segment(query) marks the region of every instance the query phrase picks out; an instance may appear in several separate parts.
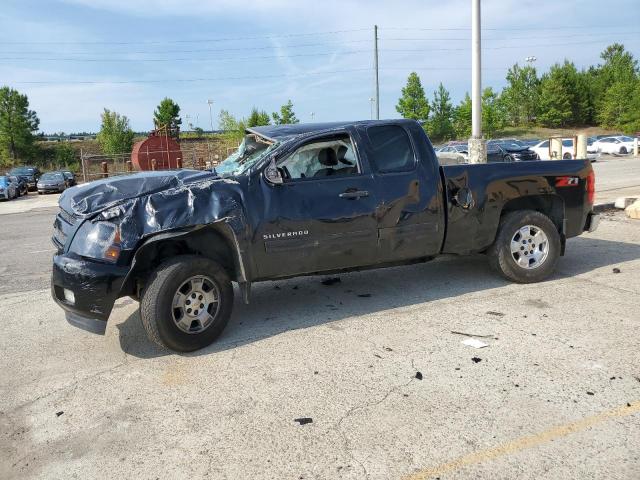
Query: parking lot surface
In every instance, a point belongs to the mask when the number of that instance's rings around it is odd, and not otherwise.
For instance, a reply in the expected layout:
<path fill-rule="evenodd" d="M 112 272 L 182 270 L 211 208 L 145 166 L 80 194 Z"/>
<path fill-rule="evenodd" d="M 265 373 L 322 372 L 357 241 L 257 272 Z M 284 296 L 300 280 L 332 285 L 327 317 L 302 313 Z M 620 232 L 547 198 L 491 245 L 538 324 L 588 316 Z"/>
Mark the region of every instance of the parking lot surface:
<path fill-rule="evenodd" d="M 183 356 L 158 349 L 145 338 L 134 301 L 119 299 L 104 337 L 70 327 L 48 293 L 53 208 L 38 208 L 0 217 L 0 479 L 48 478 L 383 479 L 477 479 L 640 478 L 640 364 L 639 360 L 640 224 L 619 213 L 606 214 L 598 231 L 570 240 L 556 274 L 547 282 L 530 285 L 510 284 L 489 270 L 484 256 L 444 257 L 430 263 L 339 276 L 341 281 L 325 287 L 317 276 L 255 285 L 251 305 L 244 306 L 237 295 L 234 314 L 223 336 L 209 348 Z M 472 337 L 489 345 L 478 350 L 460 343 Z"/>

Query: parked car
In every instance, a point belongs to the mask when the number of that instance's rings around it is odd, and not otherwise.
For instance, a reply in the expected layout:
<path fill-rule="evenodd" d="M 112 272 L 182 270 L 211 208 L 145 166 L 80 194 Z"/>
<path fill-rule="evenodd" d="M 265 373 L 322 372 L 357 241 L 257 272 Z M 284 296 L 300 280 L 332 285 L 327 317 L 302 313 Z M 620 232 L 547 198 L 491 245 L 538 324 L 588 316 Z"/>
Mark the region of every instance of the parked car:
<path fill-rule="evenodd" d="M 37 183 L 42 173 L 37 167 L 29 166 L 19 166 L 11 169 L 8 173 L 9 175 L 16 176 L 23 178 L 26 180 L 29 190 L 37 190 Z"/>
<path fill-rule="evenodd" d="M 439 166 L 423 128 L 417 121 L 403 120 L 342 123 L 278 125 L 249 128 L 239 149 L 212 171 L 179 170 L 147 172 L 99 180 L 64 192 L 59 199 L 60 210 L 54 222 L 53 241 L 58 251 L 53 256 L 52 295 L 72 324 L 102 334 L 116 299 L 127 295 L 140 300 L 140 318 L 151 340 L 176 351 L 191 351 L 208 345 L 221 334 L 232 312 L 234 291 L 231 282 L 236 281 L 244 301 L 249 303 L 252 282 L 428 261 L 442 253 L 486 252 L 490 265 L 510 281 L 525 283 L 541 281 L 553 273 L 567 239 L 595 229 L 599 218 L 593 211 L 595 176 L 587 160 Z M 275 300 L 286 310 L 286 297 Z"/>
<path fill-rule="evenodd" d="M 67 180 L 64 175 L 60 172 L 45 172 L 40 178 L 37 184 L 38 193 L 41 194 L 45 193 L 62 192 L 68 187 Z"/>
<path fill-rule="evenodd" d="M 64 175 L 66 180 L 67 180 L 67 186 L 70 187 L 77 185 L 76 177 L 74 173 L 68 170 L 61 170 L 60 172 Z"/>
<path fill-rule="evenodd" d="M 599 152 L 611 154 L 619 154 L 624 155 L 633 152 L 634 146 L 634 139 L 631 137 L 622 135 L 620 136 L 615 136 L 600 138 L 593 143 L 593 147 L 597 149 Z"/>
<path fill-rule="evenodd" d="M 549 150 L 550 140 L 545 140 L 532 147 L 528 147 L 538 155 L 540 160 L 552 160 Z M 574 158 L 574 146 L 573 138 L 562 139 L 562 159 L 566 160 Z M 592 162 L 595 162 L 600 155 L 587 145 L 587 159 Z M 553 160 L 557 160 L 559 158 L 553 158 Z"/>
<path fill-rule="evenodd" d="M 11 181 L 10 177 L 4 175 L 0 177 L 0 200 L 10 200 L 18 196 L 17 187 L 17 183 Z"/>
<path fill-rule="evenodd" d="M 445 153 L 458 154 L 463 157 L 465 161 L 468 161 L 468 143 L 455 143 L 451 143 L 446 145 L 439 149 L 439 153 Z"/>
<path fill-rule="evenodd" d="M 497 140 L 491 140 L 487 142 L 487 146 L 496 147 L 501 150 L 503 161 L 507 162 L 518 161 L 530 161 L 539 160 L 537 153 L 532 150 L 526 145 L 516 139 L 499 139 Z"/>
<path fill-rule="evenodd" d="M 24 177 L 20 176 L 14 176 L 10 175 L 8 176 L 10 180 L 10 181 L 14 183 L 15 184 L 18 196 L 25 195 L 29 194 L 28 193 L 28 183 L 26 179 Z"/>

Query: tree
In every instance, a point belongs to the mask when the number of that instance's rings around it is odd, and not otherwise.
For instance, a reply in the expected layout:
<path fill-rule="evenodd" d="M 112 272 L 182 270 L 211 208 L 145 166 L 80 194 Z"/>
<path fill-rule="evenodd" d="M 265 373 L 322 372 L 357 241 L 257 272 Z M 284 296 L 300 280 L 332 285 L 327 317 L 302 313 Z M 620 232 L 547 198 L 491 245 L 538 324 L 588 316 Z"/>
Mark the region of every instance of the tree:
<path fill-rule="evenodd" d="M 102 149 L 103 153 L 110 155 L 121 153 L 125 153 L 131 151 L 133 143 L 134 133 L 130 128 L 129 121 L 127 117 L 111 111 L 105 108 L 101 116 L 102 120 L 101 129 L 97 136 L 97 139 Z"/>
<path fill-rule="evenodd" d="M 501 95 L 503 99 L 507 117 L 509 123 L 515 126 L 530 124 L 535 118 L 537 104 L 539 99 L 540 81 L 537 76 L 536 68 L 531 66 L 520 67 L 516 62 L 508 71 L 506 78 L 508 84 L 503 91 Z"/>
<path fill-rule="evenodd" d="M 502 100 L 499 96 L 491 87 L 486 87 L 482 93 L 482 125 L 483 135 L 487 138 L 494 137 L 497 132 L 504 128 L 506 121 L 506 116 Z"/>
<path fill-rule="evenodd" d="M 28 158 L 33 154 L 34 148 L 34 132 L 38 130 L 39 122 L 36 113 L 28 108 L 29 104 L 27 96 L 21 94 L 15 90 L 5 86 L 0 89 L 0 160 L 7 164 L 11 163 L 19 158 Z"/>
<path fill-rule="evenodd" d="M 454 109 L 450 99 L 450 95 L 441 82 L 438 88 L 434 93 L 434 98 L 431 104 L 431 109 L 432 115 L 428 122 L 428 131 L 430 136 L 435 139 L 444 140 L 451 139 L 454 135 L 453 119 L 454 113 Z"/>
<path fill-rule="evenodd" d="M 245 121 L 236 119 L 231 113 L 226 110 L 221 110 L 219 116 L 219 125 L 221 129 L 225 132 L 225 134 L 235 139 L 239 139 L 243 137 L 246 126 L 245 125 Z"/>
<path fill-rule="evenodd" d="M 604 63 L 595 70 L 594 81 L 594 89 L 596 97 L 595 103 L 596 107 L 596 120 L 605 127 L 626 129 L 630 125 L 634 124 L 640 114 L 637 109 L 633 109 L 632 105 L 635 101 L 634 94 L 639 79 L 638 74 L 638 64 L 630 52 L 626 52 L 624 46 L 616 43 L 607 47 L 601 54 Z"/>
<path fill-rule="evenodd" d="M 296 124 L 300 121 L 297 119 L 293 110 L 293 105 L 291 100 L 288 100 L 288 102 L 281 106 L 279 115 L 277 112 L 272 113 L 272 117 L 276 125 L 283 124 Z"/>
<path fill-rule="evenodd" d="M 472 101 L 467 91 L 464 98 L 456 108 L 453 117 L 453 124 L 455 133 L 457 138 L 470 138 L 472 127 Z"/>
<path fill-rule="evenodd" d="M 483 135 L 488 139 L 504 128 L 506 121 L 506 117 L 505 110 L 500 97 L 496 94 L 490 86 L 482 91 L 482 125 Z M 471 136 L 472 124 L 472 100 L 467 92 L 465 97 L 456 109 L 454 113 L 454 130 L 458 138 L 467 138 Z"/>
<path fill-rule="evenodd" d="M 57 165 L 61 166 L 63 165 L 68 166 L 75 163 L 76 159 L 75 151 L 71 145 L 67 142 L 59 142 L 55 148 L 54 158 Z"/>
<path fill-rule="evenodd" d="M 251 111 L 250 115 L 246 121 L 246 126 L 251 127 L 269 125 L 270 123 L 270 117 L 268 113 L 264 110 L 260 111 L 254 106 Z"/>
<path fill-rule="evenodd" d="M 548 73 L 542 76 L 538 119 L 541 124 L 548 127 L 563 127 L 570 124 L 574 115 L 573 106 L 575 99 L 575 84 L 572 85 L 569 73 L 565 67 L 568 62 L 565 61 L 565 66 L 558 64 L 553 65 Z"/>
<path fill-rule="evenodd" d="M 154 111 L 154 123 L 156 128 L 167 127 L 171 130 L 177 130 L 181 124 L 182 121 L 179 115 L 180 111 L 179 105 L 169 98 L 165 97 Z"/>
<path fill-rule="evenodd" d="M 403 118 L 413 119 L 423 124 L 427 122 L 430 110 L 429 104 L 425 96 L 425 92 L 421 84 L 419 76 L 413 71 L 408 77 L 406 86 L 402 88 L 402 95 L 398 101 L 396 108 L 397 112 L 401 114 Z"/>

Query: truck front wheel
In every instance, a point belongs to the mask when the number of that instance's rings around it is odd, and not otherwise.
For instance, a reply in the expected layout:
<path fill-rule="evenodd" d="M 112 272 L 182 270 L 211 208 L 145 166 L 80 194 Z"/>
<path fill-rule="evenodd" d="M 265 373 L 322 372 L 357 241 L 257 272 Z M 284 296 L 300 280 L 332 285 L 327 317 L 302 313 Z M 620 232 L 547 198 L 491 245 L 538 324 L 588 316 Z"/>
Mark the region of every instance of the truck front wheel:
<path fill-rule="evenodd" d="M 168 260 L 160 265 L 151 275 L 143 292 L 140 307 L 140 316 L 149 339 L 163 347 L 182 352 L 197 350 L 210 344 L 219 336 L 229 320 L 233 305 L 233 289 L 227 272 L 215 262 L 207 258 L 193 255 L 184 255 Z"/>
<path fill-rule="evenodd" d="M 494 244 L 489 248 L 487 252 L 491 266 L 509 280 L 520 283 L 532 283 L 541 281 L 553 273 L 559 257 L 561 248 L 560 236 L 554 223 L 545 215 L 539 212 L 530 210 L 525 210 L 508 213 L 502 217 Z"/>

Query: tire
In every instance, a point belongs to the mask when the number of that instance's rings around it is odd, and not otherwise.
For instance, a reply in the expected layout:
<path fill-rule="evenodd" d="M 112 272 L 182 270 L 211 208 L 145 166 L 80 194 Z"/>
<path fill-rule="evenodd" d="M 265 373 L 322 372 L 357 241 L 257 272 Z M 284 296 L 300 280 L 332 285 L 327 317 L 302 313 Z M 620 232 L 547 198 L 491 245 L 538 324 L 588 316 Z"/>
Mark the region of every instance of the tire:
<path fill-rule="evenodd" d="M 563 155 L 563 159 L 572 159 L 572 155 L 570 153 L 566 153 Z"/>
<path fill-rule="evenodd" d="M 623 155 L 628 153 L 626 147 L 624 147 L 624 146 L 620 148 L 619 153 Z"/>
<path fill-rule="evenodd" d="M 505 214 L 501 219 L 495 241 L 487 253 L 491 267 L 507 279 L 519 283 L 535 283 L 543 280 L 554 272 L 561 250 L 561 242 L 559 233 L 553 222 L 545 215 L 539 212 L 531 210 L 522 210 Z M 543 244 L 535 245 L 535 238 L 521 235 L 523 230 L 533 234 L 541 231 L 546 240 Z M 524 250 L 519 249 L 512 254 L 512 241 L 518 244 L 522 241 L 530 250 L 526 251 L 526 256 L 520 253 Z M 522 266 L 524 262 L 528 262 L 529 267 Z M 534 252 L 533 256 L 528 252 Z"/>
<path fill-rule="evenodd" d="M 147 284 L 143 291 L 140 306 L 140 316 L 144 327 L 150 340 L 163 347 L 180 352 L 189 352 L 208 346 L 220 335 L 228 322 L 233 308 L 233 289 L 227 272 L 217 263 L 207 258 L 193 255 L 182 255 L 166 261 L 150 274 Z M 194 297 L 196 302 L 207 302 L 207 298 L 217 298 L 217 302 L 212 301 L 198 311 L 198 305 L 187 315 L 187 306 L 183 304 L 183 308 L 173 308 L 180 289 L 182 297 L 188 304 L 195 289 L 198 296 Z M 194 279 L 205 279 L 199 288 L 193 288 Z M 184 322 L 175 319 L 178 315 Z M 193 316 L 200 313 L 200 317 Z M 189 282 L 188 288 L 184 287 Z"/>
<path fill-rule="evenodd" d="M 507 155 L 504 157 L 504 161 L 507 163 L 510 163 L 514 161 L 514 159 L 511 155 Z"/>

